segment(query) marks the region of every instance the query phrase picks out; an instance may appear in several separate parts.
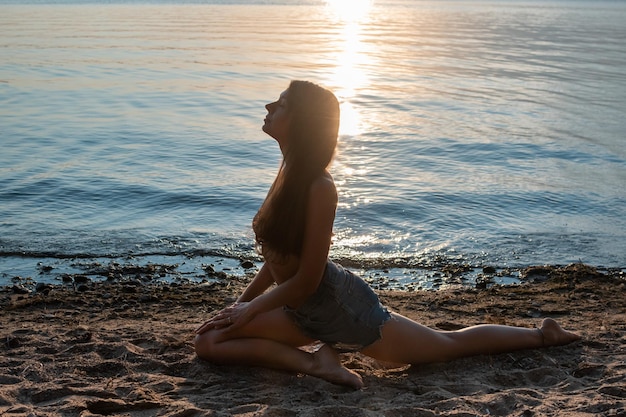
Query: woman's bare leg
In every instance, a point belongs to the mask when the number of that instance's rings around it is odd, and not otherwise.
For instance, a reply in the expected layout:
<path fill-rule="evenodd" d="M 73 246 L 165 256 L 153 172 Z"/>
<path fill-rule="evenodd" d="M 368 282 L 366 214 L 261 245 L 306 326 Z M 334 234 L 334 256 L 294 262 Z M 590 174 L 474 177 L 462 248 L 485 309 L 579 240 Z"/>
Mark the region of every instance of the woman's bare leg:
<path fill-rule="evenodd" d="M 382 339 L 363 349 L 362 353 L 377 359 L 390 362 L 415 364 L 424 363 L 441 362 L 474 355 L 503 353 L 516 350 L 566 344 L 579 339 L 578 335 L 565 331 L 553 319 L 545 319 L 540 329 L 533 329 L 509 326 L 495 325 L 478 325 L 455 331 L 438 331 L 424 326 L 398 314 L 393 314 L 392 319 L 385 323 L 382 330 Z"/>
<path fill-rule="evenodd" d="M 197 355 L 202 359 L 221 364 L 227 364 L 259 366 L 306 374 L 318 377 L 333 383 L 359 388 L 363 385 L 361 376 L 341 365 L 338 354 L 329 346 L 324 345 L 314 353 L 309 353 L 297 348 L 315 341 L 303 335 L 294 323 L 280 308 L 270 312 L 259 315 L 244 327 L 232 332 L 228 332 L 227 328 L 211 330 L 197 336 L 194 342 Z"/>

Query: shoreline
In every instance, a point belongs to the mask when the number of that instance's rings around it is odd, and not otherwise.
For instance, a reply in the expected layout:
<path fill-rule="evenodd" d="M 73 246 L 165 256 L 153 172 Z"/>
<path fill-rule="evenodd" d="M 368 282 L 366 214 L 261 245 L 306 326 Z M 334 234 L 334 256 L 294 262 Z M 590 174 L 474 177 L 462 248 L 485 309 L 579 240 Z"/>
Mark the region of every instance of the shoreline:
<path fill-rule="evenodd" d="M 0 287 L 10 286 L 24 293 L 36 292 L 39 285 L 79 285 L 93 282 L 136 281 L 143 285 L 156 283 L 201 284 L 226 280 L 252 278 L 263 263 L 260 259 L 252 257 L 231 257 L 214 254 L 133 254 L 126 256 L 23 256 L 14 254 L 0 256 Z M 420 291 L 425 290 L 439 290 L 458 286 L 482 289 L 497 285 L 513 285 L 545 279 L 556 271 L 575 265 L 583 265 L 605 275 L 626 279 L 626 267 L 591 266 L 581 263 L 566 265 L 541 265 L 503 266 L 481 263 L 475 264 L 459 261 L 420 262 L 416 260 L 400 258 L 387 261 L 383 263 L 365 259 L 359 260 L 340 258 L 331 259 L 362 277 L 369 285 L 378 290 Z"/>
<path fill-rule="evenodd" d="M 436 291 L 377 291 L 386 307 L 433 327 L 447 331 L 485 322 L 533 327 L 540 325 L 542 316 L 555 318 L 567 329 L 578 332 L 584 339 L 566 346 L 468 358 L 446 363 L 418 366 L 387 367 L 359 354 L 342 355 L 345 365 L 363 375 L 365 388 L 355 391 L 314 378 L 261 368 L 215 366 L 197 359 L 192 349 L 193 329 L 214 311 L 232 302 L 246 284 L 246 279 L 236 278 L 200 284 L 159 283 L 139 285 L 133 282 L 93 282 L 86 288 L 58 284 L 35 294 L 15 294 L 10 287 L 0 287 L 0 364 L 0 414 L 10 416 L 88 416 L 107 415 L 154 416 L 433 416 L 437 415 L 594 416 L 626 416 L 626 389 L 623 384 L 626 373 L 626 280 L 604 274 L 582 264 L 549 270 L 545 278 L 514 286 L 494 286 L 482 289 L 457 287 Z"/>

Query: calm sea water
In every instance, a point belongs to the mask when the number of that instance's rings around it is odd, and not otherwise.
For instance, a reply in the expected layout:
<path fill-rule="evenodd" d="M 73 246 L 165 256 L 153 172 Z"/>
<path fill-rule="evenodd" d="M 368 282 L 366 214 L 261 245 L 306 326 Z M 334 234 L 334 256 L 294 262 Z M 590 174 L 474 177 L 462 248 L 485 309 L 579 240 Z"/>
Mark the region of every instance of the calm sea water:
<path fill-rule="evenodd" d="M 342 128 L 339 153 L 332 169 L 341 195 L 331 256 L 371 276 L 380 270 L 383 281 L 392 275 L 427 286 L 433 274 L 418 272 L 447 264 L 512 268 L 528 265 L 582 262 L 605 267 L 626 268 L 626 43 L 626 3 L 607 1 L 456 1 L 364 0 L 345 11 L 339 1 L 206 1 L 202 2 L 0 1 L 0 285 L 19 275 L 45 281 L 94 261 L 176 263 L 182 275 L 199 280 L 207 263 L 235 271 L 241 258 L 254 258 L 250 223 L 276 172 L 281 158 L 276 144 L 261 132 L 266 103 L 278 96 L 293 78 L 316 81 L 333 89 L 342 101 Z"/>

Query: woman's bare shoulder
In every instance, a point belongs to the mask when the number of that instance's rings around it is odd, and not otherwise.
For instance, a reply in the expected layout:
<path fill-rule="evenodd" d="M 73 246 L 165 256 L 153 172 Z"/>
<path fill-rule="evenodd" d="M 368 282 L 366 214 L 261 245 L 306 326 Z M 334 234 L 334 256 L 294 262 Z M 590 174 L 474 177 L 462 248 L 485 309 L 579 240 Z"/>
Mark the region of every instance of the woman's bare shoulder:
<path fill-rule="evenodd" d="M 335 184 L 331 174 L 326 171 L 325 170 L 324 174 L 319 176 L 312 182 L 311 187 L 310 194 L 313 199 L 321 199 L 333 201 L 337 202 L 337 192 Z"/>

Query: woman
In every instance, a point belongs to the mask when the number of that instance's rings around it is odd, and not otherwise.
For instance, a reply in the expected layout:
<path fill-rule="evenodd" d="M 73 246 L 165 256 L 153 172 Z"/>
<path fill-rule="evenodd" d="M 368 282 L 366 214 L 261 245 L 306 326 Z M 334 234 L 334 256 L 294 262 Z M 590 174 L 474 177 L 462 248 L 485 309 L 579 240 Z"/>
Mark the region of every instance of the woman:
<path fill-rule="evenodd" d="M 221 310 L 196 330 L 195 349 L 200 358 L 216 363 L 262 366 L 308 374 L 335 383 L 360 388 L 363 384 L 361 376 L 343 366 L 340 361 L 339 352 L 358 351 L 373 358 L 387 362 L 411 364 L 445 361 L 472 355 L 498 353 L 522 349 L 565 344 L 578 339 L 577 335 L 564 330 L 553 320 L 545 319 L 540 330 L 497 325 L 480 325 L 456 331 L 439 331 L 428 328 L 396 313 L 389 313 L 380 303 L 377 296 L 363 280 L 328 260 L 338 194 L 328 168 L 336 148 L 339 123 L 339 104 L 332 92 L 310 82 L 293 81 L 275 102 L 265 105 L 268 113 L 262 130 L 277 141 L 283 156 L 283 162 L 264 202 L 253 220 L 253 227 L 259 252 L 263 255 L 265 262 L 257 274 L 234 304 Z M 298 348 L 318 341 L 322 342 L 322 347 L 312 354 Z"/>

